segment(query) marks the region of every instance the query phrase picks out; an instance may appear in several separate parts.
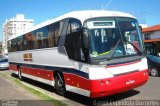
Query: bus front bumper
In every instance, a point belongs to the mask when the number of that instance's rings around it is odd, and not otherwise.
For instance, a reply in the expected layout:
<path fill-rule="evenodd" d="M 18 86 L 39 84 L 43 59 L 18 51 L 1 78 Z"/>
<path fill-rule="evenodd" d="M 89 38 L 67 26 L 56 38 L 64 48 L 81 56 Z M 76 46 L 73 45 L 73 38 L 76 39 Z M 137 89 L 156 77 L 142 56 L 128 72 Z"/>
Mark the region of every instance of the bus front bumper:
<path fill-rule="evenodd" d="M 136 72 L 132 73 L 119 76 L 117 76 L 110 78 L 103 79 L 97 80 L 91 80 L 91 88 L 90 97 L 93 98 L 102 97 L 110 95 L 119 93 L 127 91 L 140 86 L 144 84 L 148 81 L 148 68 L 147 70 L 141 71 Z"/>

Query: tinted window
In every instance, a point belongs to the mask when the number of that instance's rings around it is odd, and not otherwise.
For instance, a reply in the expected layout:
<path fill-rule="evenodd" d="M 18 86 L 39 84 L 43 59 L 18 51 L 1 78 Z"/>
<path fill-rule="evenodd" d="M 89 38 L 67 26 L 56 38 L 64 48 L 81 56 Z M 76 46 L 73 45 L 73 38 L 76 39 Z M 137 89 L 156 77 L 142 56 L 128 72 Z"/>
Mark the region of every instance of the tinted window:
<path fill-rule="evenodd" d="M 81 34 L 77 29 L 81 27 L 81 24 L 79 20 L 74 19 L 70 19 L 70 21 L 68 25 L 67 33 L 65 41 L 65 47 L 68 55 L 70 59 L 79 60 L 77 61 L 81 60 L 81 54 L 82 52 L 81 47 L 82 49 L 81 40 Z"/>
<path fill-rule="evenodd" d="M 0 58 L 0 62 L 8 62 L 8 59 L 2 58 Z"/>
<path fill-rule="evenodd" d="M 59 38 L 62 30 L 63 28 L 64 22 L 63 20 L 58 22 L 57 22 L 41 28 L 34 31 L 28 33 L 16 38 L 11 40 L 12 41 L 8 41 L 8 46 L 9 52 L 19 51 L 26 50 L 39 49 L 43 48 L 56 47 L 58 43 Z"/>

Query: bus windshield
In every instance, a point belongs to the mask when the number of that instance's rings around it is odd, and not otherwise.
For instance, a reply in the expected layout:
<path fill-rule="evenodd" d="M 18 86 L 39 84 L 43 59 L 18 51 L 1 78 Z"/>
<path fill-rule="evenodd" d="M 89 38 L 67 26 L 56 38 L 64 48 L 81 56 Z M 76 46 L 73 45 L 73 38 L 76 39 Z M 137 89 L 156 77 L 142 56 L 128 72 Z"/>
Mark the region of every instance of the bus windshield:
<path fill-rule="evenodd" d="M 143 52 L 143 45 L 140 31 L 138 23 L 135 19 L 131 18 L 121 17 L 114 18 L 116 17 L 110 17 L 108 18 L 95 18 L 85 21 L 84 25 L 88 30 L 90 48 L 89 49 L 89 53 L 90 57 L 94 59 L 109 58 L 110 56 L 113 57 L 120 57 L 124 56 L 137 55 Z"/>

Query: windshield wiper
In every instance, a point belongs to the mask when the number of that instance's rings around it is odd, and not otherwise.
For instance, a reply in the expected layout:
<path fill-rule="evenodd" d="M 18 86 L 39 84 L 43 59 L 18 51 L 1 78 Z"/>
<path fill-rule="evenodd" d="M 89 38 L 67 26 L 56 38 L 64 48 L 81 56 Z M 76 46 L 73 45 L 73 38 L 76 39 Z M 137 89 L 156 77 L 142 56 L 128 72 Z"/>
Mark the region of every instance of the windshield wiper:
<path fill-rule="evenodd" d="M 106 61 L 100 62 L 100 64 L 107 64 L 107 61 L 110 61 L 112 58 L 115 52 L 121 41 L 121 39 L 118 39 L 118 40 L 113 48 L 112 48 L 110 53 L 109 56 L 108 56 Z"/>
<path fill-rule="evenodd" d="M 115 45 L 111 50 L 111 52 L 107 59 L 107 61 L 111 60 L 115 52 L 121 41 L 121 39 L 118 39 L 118 40 Z"/>
<path fill-rule="evenodd" d="M 118 39 L 118 40 L 115 45 L 114 45 L 110 51 L 110 53 L 107 52 L 107 55 L 103 55 L 105 56 L 101 55 L 99 55 L 97 59 L 95 57 L 95 60 L 103 59 L 107 59 L 107 61 L 111 60 L 111 59 L 113 56 L 116 50 L 116 49 L 119 45 L 121 41 L 121 39 Z M 101 57 L 99 56 L 103 56 L 103 58 L 99 58 Z M 105 53 L 104 52 L 104 54 L 105 54 Z"/>

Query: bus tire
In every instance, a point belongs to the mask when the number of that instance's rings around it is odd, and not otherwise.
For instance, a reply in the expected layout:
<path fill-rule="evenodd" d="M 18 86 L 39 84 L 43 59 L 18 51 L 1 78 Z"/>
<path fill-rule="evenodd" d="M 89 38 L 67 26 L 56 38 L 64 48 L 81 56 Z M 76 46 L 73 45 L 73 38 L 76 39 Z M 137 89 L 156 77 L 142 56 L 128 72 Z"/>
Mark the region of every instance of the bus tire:
<path fill-rule="evenodd" d="M 21 69 L 22 68 L 18 67 L 18 79 L 22 81 L 22 78 Z"/>
<path fill-rule="evenodd" d="M 59 73 L 56 73 L 55 78 L 55 85 L 54 85 L 56 93 L 62 96 L 65 96 L 66 92 L 65 84 L 63 75 Z"/>

